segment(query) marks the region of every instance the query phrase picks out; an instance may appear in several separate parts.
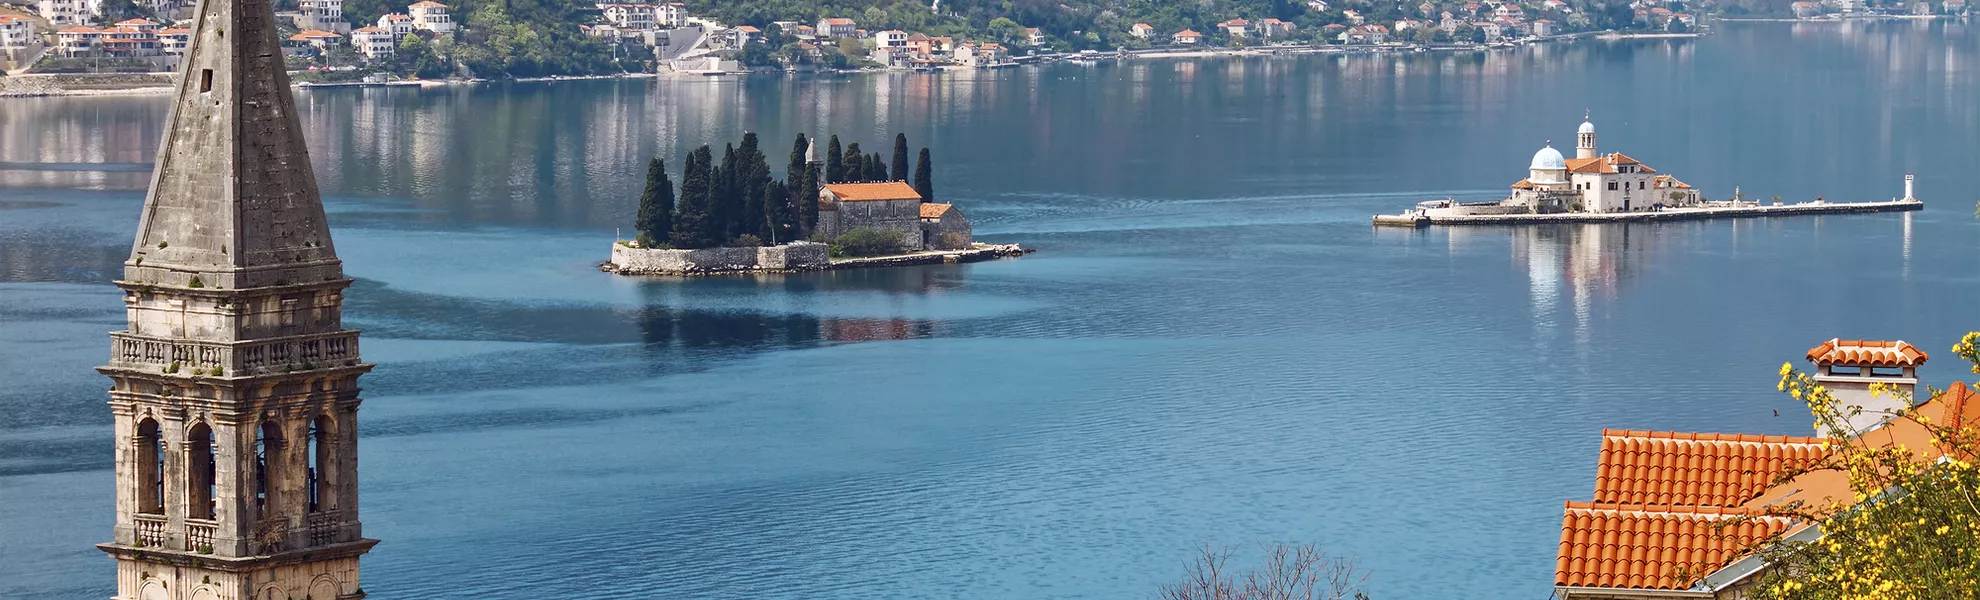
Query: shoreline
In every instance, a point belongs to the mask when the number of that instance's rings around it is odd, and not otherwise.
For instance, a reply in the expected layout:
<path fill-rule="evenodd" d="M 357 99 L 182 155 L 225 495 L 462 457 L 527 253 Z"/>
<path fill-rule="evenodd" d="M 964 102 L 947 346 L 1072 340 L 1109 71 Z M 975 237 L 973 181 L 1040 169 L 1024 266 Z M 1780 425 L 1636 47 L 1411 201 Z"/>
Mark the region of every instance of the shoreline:
<path fill-rule="evenodd" d="M 1572 223 L 1618 223 L 1804 216 L 1918 211 L 1924 209 L 1924 203 L 1914 198 L 1884 201 L 1834 203 L 1830 202 L 1744 206 L 1673 208 L 1656 211 L 1609 213 L 1506 214 L 1502 215 L 1430 215 L 1410 213 L 1375 215 L 1371 223 L 1378 227 L 1426 228 L 1432 226 L 1507 226 Z"/>
<path fill-rule="evenodd" d="M 830 258 L 822 244 L 799 242 L 780 246 L 697 249 L 693 250 L 644 250 L 615 243 L 612 258 L 597 265 L 599 270 L 616 275 L 644 277 L 689 277 L 780 274 L 942 264 L 960 264 L 1019 257 L 1035 252 L 1018 244 L 974 244 L 971 248 L 955 250 L 928 250 L 902 254 L 870 257 Z"/>
<path fill-rule="evenodd" d="M 1685 39 L 1702 37 L 1708 33 L 1655 33 L 1581 32 L 1483 44 L 1420 44 L 1258 46 L 1243 48 L 1166 48 L 1082 55 L 1074 53 L 1031 56 L 1025 61 L 981 69 L 949 64 L 933 72 L 942 73 L 981 71 L 1080 60 L 1161 60 L 1242 57 L 1271 57 L 1325 54 L 1406 54 L 1436 52 L 1482 52 L 1515 48 L 1533 44 L 1547 44 L 1592 39 L 1608 42 L 1637 39 Z M 0 78 L 0 100 L 12 98 L 166 95 L 174 91 L 176 72 L 152 72 L 144 73 L 91 73 L 21 74 Z M 694 72 L 631 73 L 490 79 L 403 80 L 387 83 L 339 82 L 333 83 L 297 82 L 290 84 L 294 90 L 384 87 L 430 88 L 502 83 L 551 83 L 563 81 L 580 81 L 656 79 L 671 77 L 705 77 L 718 74 Z M 723 77 L 771 74 L 783 76 L 810 73 L 826 76 L 851 75 L 870 73 L 916 73 L 920 70 L 875 67 L 825 71 L 791 72 L 780 69 L 719 73 Z M 148 84 L 89 83 L 81 87 L 66 87 L 61 79 L 80 79 L 152 78 L 160 81 Z"/>

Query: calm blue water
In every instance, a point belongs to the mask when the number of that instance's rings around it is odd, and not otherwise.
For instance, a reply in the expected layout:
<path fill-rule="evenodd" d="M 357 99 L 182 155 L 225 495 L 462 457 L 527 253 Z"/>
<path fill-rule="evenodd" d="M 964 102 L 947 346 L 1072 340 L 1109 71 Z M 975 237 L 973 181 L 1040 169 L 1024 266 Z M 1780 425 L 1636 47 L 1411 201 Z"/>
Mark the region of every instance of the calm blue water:
<path fill-rule="evenodd" d="M 1697 42 L 1596 43 L 1484 55 L 1220 60 L 841 79 L 698 79 L 517 85 L 455 90 L 302 92 L 299 99 L 347 271 L 358 279 L 346 315 L 379 368 L 364 381 L 362 492 L 366 533 L 385 541 L 364 561 L 364 588 L 378 598 L 1149 598 L 1202 543 L 1314 542 L 1361 562 L 1375 598 L 1542 598 L 1549 594 L 1562 500 L 1587 498 L 1603 427 L 1807 434 L 1803 410 L 1772 390 L 1774 368 L 1827 337 L 1903 338 L 1939 354 L 1924 373 L 1939 385 L 1966 375 L 1944 349 L 1980 322 L 1980 227 L 1972 212 L 1980 187 L 1980 33 L 1971 24 L 1741 25 Z M 90 545 L 109 539 L 112 499 L 107 381 L 94 373 L 124 315 L 111 280 L 127 251 L 166 105 L 163 98 L 0 100 L 0 598 L 102 598 L 112 593 L 113 563 Z M 736 137 L 745 129 L 762 133 L 776 166 L 796 132 L 835 132 L 877 149 L 897 130 L 935 153 L 938 194 L 967 210 L 981 239 L 1038 247 L 1033 257 L 972 265 L 780 277 L 638 281 L 596 272 L 615 228 L 629 224 L 644 159 Z M 1500 198 L 1544 141 L 1569 146 L 1584 109 L 1592 109 L 1604 151 L 1624 151 L 1715 196 L 1888 199 L 1915 170 L 1925 212 L 1885 215 L 1649 225 L 1408 231 L 1370 229 L 1367 218 L 1426 198 Z"/>

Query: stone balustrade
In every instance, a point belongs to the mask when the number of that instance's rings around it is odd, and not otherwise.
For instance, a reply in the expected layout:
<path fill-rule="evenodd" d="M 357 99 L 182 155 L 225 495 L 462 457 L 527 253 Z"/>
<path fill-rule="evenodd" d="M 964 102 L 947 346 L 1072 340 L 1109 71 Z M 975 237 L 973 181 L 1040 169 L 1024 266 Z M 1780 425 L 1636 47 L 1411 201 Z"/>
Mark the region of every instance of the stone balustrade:
<path fill-rule="evenodd" d="M 341 331 L 266 339 L 231 342 L 162 338 L 119 332 L 111 333 L 113 367 L 175 369 L 190 375 L 246 375 L 339 365 L 358 359 L 358 331 Z"/>

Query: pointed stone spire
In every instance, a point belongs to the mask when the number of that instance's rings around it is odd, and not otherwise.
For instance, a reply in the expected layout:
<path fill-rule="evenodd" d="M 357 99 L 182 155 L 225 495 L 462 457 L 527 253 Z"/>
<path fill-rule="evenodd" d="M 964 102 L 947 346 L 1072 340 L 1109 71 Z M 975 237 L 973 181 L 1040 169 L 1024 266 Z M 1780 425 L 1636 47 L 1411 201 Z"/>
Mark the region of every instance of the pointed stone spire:
<path fill-rule="evenodd" d="M 125 280 L 161 285 L 231 289 L 342 279 L 289 85 L 272 6 L 268 0 L 201 0 L 179 77 L 177 99 L 173 106 L 130 259 L 126 263 Z"/>

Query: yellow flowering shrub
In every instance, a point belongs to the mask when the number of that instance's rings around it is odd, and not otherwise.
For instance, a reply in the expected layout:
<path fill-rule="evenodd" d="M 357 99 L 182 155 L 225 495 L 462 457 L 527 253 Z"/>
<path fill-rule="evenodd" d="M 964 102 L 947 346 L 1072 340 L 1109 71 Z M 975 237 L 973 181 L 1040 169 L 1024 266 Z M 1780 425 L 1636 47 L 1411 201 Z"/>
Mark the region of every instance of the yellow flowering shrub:
<path fill-rule="evenodd" d="M 1846 505 L 1781 507 L 1779 512 L 1820 524 L 1822 536 L 1811 542 L 1774 542 L 1758 550 L 1772 568 L 1757 584 L 1753 597 L 1769 600 L 1942 600 L 1980 599 L 1980 472 L 1973 463 L 1980 454 L 1980 428 L 1947 426 L 1920 415 L 1897 417 L 1914 421 L 1931 433 L 1938 450 L 1835 442 L 1836 452 L 1809 469 L 1834 469 L 1846 474 L 1858 502 Z M 1817 434 L 1832 440 L 1850 440 L 1845 414 L 1827 390 L 1789 364 L 1782 367 L 1780 389 L 1806 404 L 1817 421 Z M 1980 331 L 1966 335 L 1952 351 L 1973 364 L 1973 372 L 1980 374 Z M 1878 389 L 1878 393 L 1905 395 L 1898 389 Z M 1945 392 L 1927 388 L 1935 399 Z"/>

